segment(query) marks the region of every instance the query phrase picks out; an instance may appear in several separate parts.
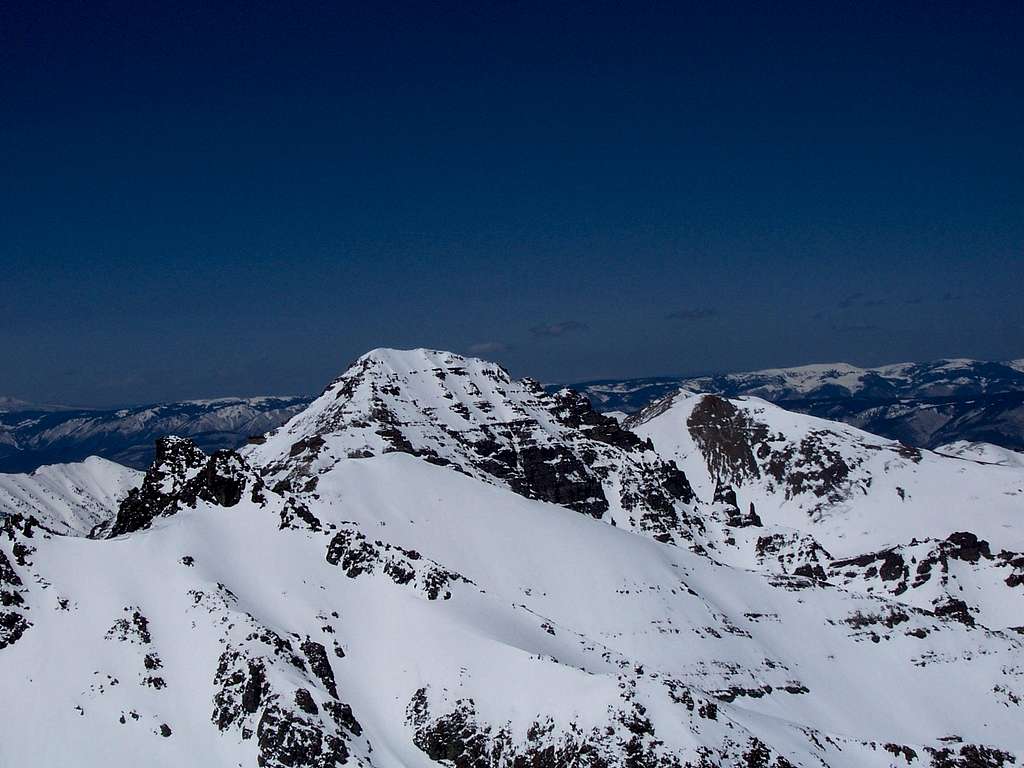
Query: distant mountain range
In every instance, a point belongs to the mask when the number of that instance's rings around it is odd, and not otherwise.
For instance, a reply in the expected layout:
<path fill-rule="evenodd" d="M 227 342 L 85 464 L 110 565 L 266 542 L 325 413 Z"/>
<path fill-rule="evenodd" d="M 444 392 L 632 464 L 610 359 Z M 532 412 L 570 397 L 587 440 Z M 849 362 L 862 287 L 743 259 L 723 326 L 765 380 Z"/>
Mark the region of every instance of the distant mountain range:
<path fill-rule="evenodd" d="M 1024 361 L 988 362 L 969 360 L 945 360 L 864 368 L 840 363 L 697 377 L 663 377 L 585 382 L 569 386 L 587 395 L 598 412 L 636 413 L 651 403 L 681 389 L 730 397 L 760 397 L 793 411 L 844 422 L 873 433 L 919 447 L 934 448 L 959 441 L 989 443 L 1014 450 L 1024 449 Z M 0 472 L 29 472 L 42 465 L 80 461 L 94 454 L 140 470 L 152 462 L 154 440 L 168 433 L 190 438 L 204 451 L 239 448 L 250 438 L 278 427 L 309 404 L 312 397 L 257 397 L 197 400 L 105 410 L 89 410 L 57 405 L 38 405 L 0 397 Z M 551 393 L 563 387 L 559 384 L 545 387 Z"/>
<path fill-rule="evenodd" d="M 94 454 L 133 468 L 145 469 L 153 460 L 155 439 L 170 434 L 189 437 L 205 451 L 240 447 L 249 436 L 261 434 L 278 426 L 307 405 L 312 398 L 256 397 L 197 400 L 110 410 L 87 410 L 53 406 L 41 406 L 8 399 L 0 400 L 0 472 L 27 472 L 46 464 L 76 462 Z"/>
<path fill-rule="evenodd" d="M 933 448 L 957 441 L 985 442 L 1016 450 L 1024 449 L 1024 360 L 994 362 L 960 359 L 918 363 L 904 363 L 864 369 L 844 363 L 815 365 L 698 377 L 668 377 L 584 382 L 573 386 L 590 397 L 598 411 L 632 413 L 678 389 L 731 397 L 757 397 L 778 404 L 787 409 L 851 424 L 870 432 L 920 447 Z"/>

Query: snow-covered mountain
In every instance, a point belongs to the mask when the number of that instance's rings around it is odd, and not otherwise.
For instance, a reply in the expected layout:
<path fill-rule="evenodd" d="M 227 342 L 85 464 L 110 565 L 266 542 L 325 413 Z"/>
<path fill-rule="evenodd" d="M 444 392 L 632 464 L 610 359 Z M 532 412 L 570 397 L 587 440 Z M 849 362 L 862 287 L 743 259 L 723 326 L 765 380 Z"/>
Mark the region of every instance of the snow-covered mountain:
<path fill-rule="evenodd" d="M 681 389 L 730 397 L 756 396 L 796 411 L 847 423 L 873 433 L 921 447 L 932 448 L 955 441 L 987 442 L 1013 449 L 1024 449 L 1024 361 L 992 362 L 961 359 L 918 363 L 904 363 L 864 369 L 841 362 L 711 376 L 587 382 L 573 387 L 589 396 L 598 410 L 635 412 Z"/>
<path fill-rule="evenodd" d="M 728 497 L 730 506 L 757 520 L 737 530 L 731 547 L 720 547 L 715 556 L 737 565 L 809 575 L 861 591 L 885 591 L 911 605 L 959 612 L 968 622 L 976 619 L 994 627 L 1024 625 L 1024 524 L 1024 473 L 1019 466 L 982 462 L 915 449 L 838 423 L 790 412 L 757 398 L 730 399 L 686 392 L 667 398 L 625 421 L 625 426 L 652 442 L 661 455 L 678 463 L 700 498 Z M 950 561 L 963 563 L 951 570 Z"/>
<path fill-rule="evenodd" d="M 361 358 L 301 414 L 259 444 L 247 447 L 242 453 L 260 467 L 272 487 L 313 493 L 322 475 L 345 460 L 401 452 L 488 482 L 498 483 L 526 497 L 561 504 L 570 509 L 669 541 L 693 532 L 681 512 L 694 496 L 684 476 L 614 420 L 595 413 L 585 398 L 567 389 L 550 395 L 533 379 L 515 380 L 497 364 L 443 352 L 381 350 Z"/>
<path fill-rule="evenodd" d="M 1023 760 L 1024 637 L 1006 627 L 1020 593 L 1019 540 L 1023 474 L 1016 468 L 918 452 L 844 427 L 781 412 L 762 402 L 672 398 L 633 421 L 634 433 L 592 411 L 583 397 L 514 380 L 499 366 L 442 352 L 377 350 L 362 357 L 303 412 L 244 450 L 206 454 L 187 438 L 162 438 L 145 476 L 99 524 L 59 530 L 23 509 L 0 520 L 0 690 L 14 703 L 0 719 L 0 765 L 295 766 L 610 768 L 846 766 L 1003 767 Z M 793 539 L 820 557 L 809 571 L 780 560 Z M 964 612 L 915 596 L 968 589 Z M 970 507 L 931 505 L 963 485 L 978 497 Z M 894 589 L 894 582 L 918 580 L 928 559 L 928 585 Z"/>
<path fill-rule="evenodd" d="M 49 529 L 61 534 L 86 536 L 94 526 L 111 517 L 130 490 L 140 484 L 143 473 L 98 457 L 89 457 L 84 462 L 44 466 L 29 474 L 0 474 L 0 516 L 20 514 L 26 516 L 34 516 Z"/>
<path fill-rule="evenodd" d="M 241 447 L 249 436 L 261 434 L 280 425 L 308 404 L 309 398 L 258 397 L 197 400 L 113 410 L 88 410 L 31 405 L 8 400 L 7 407 L 0 407 L 0 472 L 26 472 L 47 464 L 80 461 L 93 454 L 133 467 L 144 469 L 152 462 L 154 441 L 162 435 L 175 434 L 190 437 L 206 451 Z"/>

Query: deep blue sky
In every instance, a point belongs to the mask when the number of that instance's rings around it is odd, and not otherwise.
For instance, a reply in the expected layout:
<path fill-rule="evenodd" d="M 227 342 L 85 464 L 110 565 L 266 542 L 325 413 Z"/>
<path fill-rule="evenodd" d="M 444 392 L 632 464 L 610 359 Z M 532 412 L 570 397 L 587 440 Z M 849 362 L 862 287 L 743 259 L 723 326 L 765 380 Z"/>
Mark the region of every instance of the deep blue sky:
<path fill-rule="evenodd" d="M 915 3 L 327 4 L 117 4 L 92 1 L 51 7 L 42 2 L 4 3 L 0 12 L 0 395 L 95 405 L 214 395 L 316 392 L 354 357 L 374 346 L 430 346 L 478 353 L 545 380 L 680 373 L 840 360 L 864 364 L 947 356 L 1024 357 L 1024 98 L 1024 3 Z"/>

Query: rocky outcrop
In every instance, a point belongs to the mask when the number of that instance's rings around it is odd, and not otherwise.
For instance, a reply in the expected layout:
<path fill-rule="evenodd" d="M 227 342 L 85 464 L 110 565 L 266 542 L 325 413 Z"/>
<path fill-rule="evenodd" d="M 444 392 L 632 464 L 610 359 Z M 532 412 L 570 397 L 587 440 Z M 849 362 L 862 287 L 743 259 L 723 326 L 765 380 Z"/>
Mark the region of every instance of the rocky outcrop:
<path fill-rule="evenodd" d="M 811 494 L 827 502 L 838 502 L 848 497 L 852 491 L 851 466 L 843 455 L 831 447 L 824 434 L 811 432 L 798 443 L 789 442 L 783 435 L 773 435 L 766 425 L 757 421 L 730 401 L 713 395 L 704 395 L 693 408 L 687 420 L 687 428 L 702 454 L 710 475 L 716 482 L 716 489 L 737 486 L 765 477 L 783 490 L 787 500 L 803 494 Z M 736 506 L 735 491 L 730 504 Z"/>
<path fill-rule="evenodd" d="M 310 638 L 287 637 L 258 621 L 255 616 L 241 610 L 236 597 L 225 587 L 214 593 L 196 593 L 194 602 L 197 615 L 205 611 L 222 627 L 224 648 L 215 671 L 212 722 L 221 732 L 232 732 L 244 742 L 255 740 L 259 768 L 333 768 L 348 764 L 371 767 L 369 743 L 361 737 L 362 728 L 353 714 L 351 706 L 342 701 L 330 660 L 323 645 Z"/>
<path fill-rule="evenodd" d="M 757 537 L 755 552 L 759 566 L 767 570 L 777 570 L 783 573 L 823 581 L 829 578 L 826 569 L 832 559 L 828 552 L 810 535 L 794 531 L 772 533 Z"/>
<path fill-rule="evenodd" d="M 854 557 L 835 560 L 828 565 L 828 580 L 835 584 L 872 593 L 888 595 L 968 625 L 978 622 L 996 628 L 1020 625 L 1020 611 L 1024 609 L 1024 554 L 1004 550 L 993 552 L 989 543 L 969 531 L 954 532 L 944 540 L 926 539 Z M 986 591 L 987 600 L 976 601 L 976 584 L 994 584 Z M 992 588 L 1005 592 L 1001 599 L 993 600 Z"/>
<path fill-rule="evenodd" d="M 761 519 L 757 514 L 753 502 L 749 503 L 746 513 L 741 511 L 738 502 L 736 492 L 732 487 L 719 482 L 716 485 L 712 500 L 713 503 L 723 505 L 728 516 L 726 525 L 733 528 L 759 527 L 763 526 Z"/>
<path fill-rule="evenodd" d="M 699 457 L 698 477 L 706 473 L 711 489 L 733 489 L 738 499 L 769 500 L 773 505 L 792 501 L 815 520 L 872 491 L 873 474 L 880 472 L 893 476 L 913 473 L 909 469 L 922 461 L 921 451 L 839 425 L 791 414 L 769 404 L 743 400 L 732 401 L 713 395 L 696 395 L 681 391 L 624 422 L 642 436 L 656 435 L 658 452 L 683 459 L 688 472 L 694 472 L 693 461 Z M 895 491 L 901 500 L 906 500 L 906 489 L 898 487 Z"/>
<path fill-rule="evenodd" d="M 418 552 L 380 541 L 369 541 L 363 533 L 352 527 L 346 527 L 334 535 L 327 547 L 326 559 L 329 564 L 339 566 L 350 579 L 381 572 L 399 586 L 406 586 L 430 600 L 451 599 L 453 585 L 457 583 L 472 584 L 468 579 L 441 566 L 437 563 L 421 556 Z"/>
<path fill-rule="evenodd" d="M 750 479 L 760 477 L 761 472 L 754 454 L 755 450 L 764 451 L 769 434 L 765 426 L 754 421 L 750 417 L 727 400 L 714 396 L 704 396 L 693 409 L 687 420 L 687 427 L 703 455 L 710 474 L 717 482 L 732 485 L 739 485 Z"/>
<path fill-rule="evenodd" d="M 24 614 L 23 582 L 6 554 L 0 549 L 0 649 L 12 645 L 19 640 L 29 626 L 28 621 Z"/>
<path fill-rule="evenodd" d="M 721 765 L 773 768 L 793 768 L 792 764 L 773 749 L 734 724 L 720 721 L 716 703 L 673 680 L 666 680 L 659 691 L 641 676 L 622 675 L 619 700 L 610 706 L 601 723 L 561 722 L 550 715 L 538 714 L 527 728 L 514 729 L 512 723 L 494 723 L 482 718 L 473 699 L 447 700 L 446 695 L 436 696 L 427 688 L 418 689 L 407 706 L 407 723 L 414 731 L 413 743 L 431 760 L 457 768 L 664 768 Z M 695 734 L 708 731 L 729 733 L 722 737 L 718 749 L 699 747 L 678 738 L 680 730 Z M 671 712 L 676 720 L 660 721 L 643 703 L 648 695 L 657 698 L 660 713 Z"/>
<path fill-rule="evenodd" d="M 39 529 L 35 520 L 21 515 L 11 515 L 0 519 L 0 649 L 11 646 L 19 641 L 32 624 L 29 618 L 29 606 L 28 602 L 29 586 L 20 571 L 27 570 L 31 564 L 29 559 L 35 549 L 30 543 Z"/>
<path fill-rule="evenodd" d="M 595 411 L 589 399 L 579 392 L 566 388 L 554 393 L 551 397 L 552 401 L 548 408 L 558 421 L 568 428 L 580 430 L 590 439 L 627 450 L 636 450 L 648 446 L 633 433 L 622 427 L 618 421 Z M 527 379 L 523 382 L 539 393 L 543 390 L 533 380 Z"/>
<path fill-rule="evenodd" d="M 260 477 L 238 453 L 222 450 L 208 457 L 189 438 L 167 437 L 157 440 L 154 462 L 146 474 L 140 487 L 132 490 L 122 502 L 108 532 L 102 524 L 90 535 L 95 538 L 113 537 L 148 528 L 157 517 L 172 515 L 183 506 L 194 507 L 199 500 L 222 506 L 230 507 L 238 503 L 247 492 L 254 501 L 262 499 L 263 483 Z"/>

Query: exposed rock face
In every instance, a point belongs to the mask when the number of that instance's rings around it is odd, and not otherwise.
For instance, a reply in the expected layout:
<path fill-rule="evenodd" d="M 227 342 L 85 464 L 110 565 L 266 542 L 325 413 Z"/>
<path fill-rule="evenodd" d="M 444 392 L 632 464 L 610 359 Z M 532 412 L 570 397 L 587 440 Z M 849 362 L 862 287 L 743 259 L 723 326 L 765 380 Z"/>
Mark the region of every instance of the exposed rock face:
<path fill-rule="evenodd" d="M 28 586 L 20 571 L 31 565 L 29 558 L 34 550 L 31 543 L 37 529 L 34 519 L 15 514 L 0 520 L 0 584 L 0 650 L 17 643 L 32 625 L 29 619 Z M 9 546 L 10 556 L 4 550 L 4 546 Z"/>
<path fill-rule="evenodd" d="M 0 550 L 0 607 L 0 649 L 4 648 L 17 642 L 30 625 L 25 617 L 22 607 L 24 602 L 21 592 L 22 581 L 4 553 Z"/>
<path fill-rule="evenodd" d="M 349 526 L 336 534 L 328 544 L 326 559 L 328 563 L 339 566 L 350 579 L 381 572 L 398 585 L 407 585 L 430 600 L 450 599 L 452 585 L 459 582 L 471 584 L 469 580 L 442 567 L 438 564 L 424 558 L 417 552 L 380 541 L 369 542 L 361 532 Z"/>
<path fill-rule="evenodd" d="M 1001 768 L 1017 764 L 1017 760 L 1013 755 L 1002 750 L 990 748 L 982 745 L 966 744 L 957 746 L 927 749 L 931 762 L 932 768 Z"/>
<path fill-rule="evenodd" d="M 776 567 L 783 573 L 824 581 L 828 578 L 826 569 L 832 558 L 812 536 L 796 532 L 776 533 L 758 537 L 756 544 L 757 563 L 762 567 L 772 571 Z M 773 561 L 778 566 L 770 567 Z"/>
<path fill-rule="evenodd" d="M 263 490 L 258 476 L 236 452 L 223 450 L 215 453 L 206 463 L 199 475 L 196 497 L 221 506 L 230 507 L 239 503 L 248 487 L 253 496 L 258 498 Z"/>
<path fill-rule="evenodd" d="M 728 730 L 732 724 L 719 722 L 716 703 L 673 680 L 666 680 L 663 687 L 655 686 L 640 673 L 621 676 L 621 699 L 608 708 L 606 720 L 597 727 L 561 722 L 549 715 L 538 714 L 523 736 L 516 737 L 511 723 L 492 723 L 481 717 L 472 699 L 447 700 L 447 696 L 434 697 L 426 687 L 416 691 L 407 708 L 407 722 L 414 730 L 414 744 L 432 760 L 458 768 L 519 768 L 525 766 L 560 768 L 567 765 L 582 768 L 681 768 L 692 765 L 690 751 L 673 745 L 675 738 L 666 743 L 642 702 L 648 694 L 656 697 L 695 733 Z M 740 730 L 723 739 L 718 749 L 701 750 L 699 765 L 772 766 L 776 768 L 794 768 L 790 762 L 751 734 Z"/>
<path fill-rule="evenodd" d="M 851 466 L 840 452 L 830 448 L 827 433 L 812 433 L 803 438 L 798 446 L 788 445 L 781 450 L 769 454 L 766 470 L 779 486 L 784 488 L 787 499 L 808 492 L 831 503 L 842 501 L 853 492 L 851 480 Z"/>
<path fill-rule="evenodd" d="M 944 540 L 925 539 L 852 558 L 835 560 L 828 565 L 828 578 L 833 583 L 871 593 L 884 593 L 969 625 L 979 622 L 992 627 L 1003 627 L 1024 624 L 1021 612 L 1024 608 L 1024 554 L 1003 550 L 993 554 L 988 542 L 969 532 L 961 531 L 952 534 Z M 979 600 L 979 584 L 986 584 L 985 599 Z M 993 599 L 996 592 L 1002 593 L 1000 599 Z"/>
<path fill-rule="evenodd" d="M 323 645 L 309 638 L 296 642 L 263 625 L 251 614 L 239 612 L 237 598 L 225 588 L 215 593 L 196 593 L 195 610 L 232 618 L 224 630 L 224 646 L 213 681 L 216 691 L 212 721 L 221 732 L 234 731 L 245 741 L 255 738 L 258 747 L 257 764 L 262 768 L 333 768 L 353 762 L 361 767 L 371 764 L 365 756 L 369 749 L 365 741 L 352 745 L 363 732 L 349 705 L 341 701 L 334 673 Z"/>
<path fill-rule="evenodd" d="M 761 473 L 754 454 L 755 449 L 764 451 L 769 435 L 766 427 L 755 422 L 726 399 L 713 396 L 704 396 L 692 411 L 686 423 L 702 453 L 712 476 L 724 484 L 740 484 L 749 479 L 760 477 Z"/>
<path fill-rule="evenodd" d="M 157 440 L 154 462 L 147 472 L 140 488 L 134 489 L 122 503 L 109 534 L 115 536 L 149 527 L 156 516 L 169 513 L 173 514 L 186 486 L 197 477 L 209 458 L 189 440 L 175 437 L 168 437 Z"/>
<path fill-rule="evenodd" d="M 646 446 L 635 434 L 623 428 L 615 419 L 596 412 L 587 397 L 571 389 L 561 389 L 553 394 L 550 410 L 560 423 L 569 428 L 581 430 L 591 439 L 627 450 L 637 450 Z M 528 379 L 523 381 L 537 393 L 542 391 L 535 381 Z"/>
<path fill-rule="evenodd" d="M 155 518 L 174 514 L 182 506 L 194 506 L 200 500 L 223 506 L 233 506 L 240 501 L 247 489 L 254 500 L 260 500 L 263 492 L 262 480 L 239 454 L 225 450 L 208 457 L 189 438 L 167 437 L 157 441 L 155 460 L 139 488 L 133 489 L 121 504 L 109 532 L 101 527 L 92 533 L 93 537 L 113 537 L 150 527 Z"/>
<path fill-rule="evenodd" d="M 837 434 L 824 429 L 810 431 L 796 441 L 780 433 L 773 433 L 767 424 L 757 421 L 748 411 L 725 399 L 710 394 L 700 397 L 687 418 L 686 427 L 702 455 L 709 474 L 718 483 L 738 487 L 763 479 L 770 491 L 777 488 L 789 499 L 809 494 L 820 500 L 814 507 L 818 509 L 844 501 L 856 493 L 866 491 L 865 481 L 854 473 L 865 458 L 842 451 L 839 447 L 846 441 Z M 901 446 L 891 449 L 907 461 L 918 461 L 921 455 L 914 449 Z M 657 407 L 628 423 L 640 424 L 658 415 Z"/>
<path fill-rule="evenodd" d="M 509 462 L 503 466 L 489 462 L 488 466 L 495 477 L 506 480 L 514 491 L 529 498 L 534 498 L 562 505 L 599 519 L 609 508 L 602 484 L 571 451 L 561 447 L 532 445 L 527 442 L 515 454 L 499 449 L 487 457 L 497 462 L 505 456 Z M 476 444 L 478 450 L 488 450 L 493 443 L 491 438 L 483 446 Z"/>
<path fill-rule="evenodd" d="M 734 528 L 759 527 L 763 525 L 761 519 L 757 514 L 753 502 L 749 504 L 746 514 L 740 510 L 735 490 L 730 486 L 717 483 L 712 501 L 717 504 L 724 505 L 728 514 L 727 525 Z"/>

